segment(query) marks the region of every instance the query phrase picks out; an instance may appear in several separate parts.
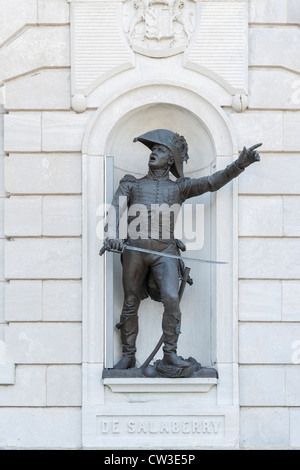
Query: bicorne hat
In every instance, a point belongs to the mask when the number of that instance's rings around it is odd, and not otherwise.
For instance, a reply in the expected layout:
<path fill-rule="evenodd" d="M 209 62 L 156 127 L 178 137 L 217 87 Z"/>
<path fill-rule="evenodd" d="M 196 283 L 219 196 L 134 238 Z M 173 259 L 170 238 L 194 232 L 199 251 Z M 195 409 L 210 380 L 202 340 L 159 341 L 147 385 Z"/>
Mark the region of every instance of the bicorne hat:
<path fill-rule="evenodd" d="M 174 157 L 174 163 L 171 167 L 170 170 L 175 177 L 178 178 L 184 176 L 183 171 L 183 162 L 187 162 L 188 158 L 188 146 L 186 141 L 184 137 L 180 135 L 169 130 L 163 129 L 158 129 L 156 130 L 150 131 L 138 137 L 133 140 L 134 142 L 138 141 L 144 144 L 151 150 L 155 144 L 160 144 L 166 146 L 172 153 Z"/>

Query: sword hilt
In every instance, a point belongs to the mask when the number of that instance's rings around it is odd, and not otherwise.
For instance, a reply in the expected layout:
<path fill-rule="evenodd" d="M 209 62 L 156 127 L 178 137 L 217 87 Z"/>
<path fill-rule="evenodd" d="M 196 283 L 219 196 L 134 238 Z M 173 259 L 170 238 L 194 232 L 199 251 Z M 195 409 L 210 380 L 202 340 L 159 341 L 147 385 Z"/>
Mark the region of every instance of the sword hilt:
<path fill-rule="evenodd" d="M 124 247 L 121 249 L 123 250 L 111 249 L 110 248 L 105 246 L 106 245 L 103 245 L 99 253 L 100 257 L 101 256 L 105 253 L 105 251 L 121 254 L 124 252 Z"/>

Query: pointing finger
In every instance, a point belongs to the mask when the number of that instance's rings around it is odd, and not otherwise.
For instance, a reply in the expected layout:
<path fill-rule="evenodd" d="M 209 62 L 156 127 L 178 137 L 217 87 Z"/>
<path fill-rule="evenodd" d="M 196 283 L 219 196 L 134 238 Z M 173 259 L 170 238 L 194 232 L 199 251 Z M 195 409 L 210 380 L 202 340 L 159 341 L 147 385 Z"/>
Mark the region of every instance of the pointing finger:
<path fill-rule="evenodd" d="M 258 143 L 260 144 L 256 144 L 250 147 L 249 150 L 252 151 L 259 147 L 263 145 L 262 143 Z"/>

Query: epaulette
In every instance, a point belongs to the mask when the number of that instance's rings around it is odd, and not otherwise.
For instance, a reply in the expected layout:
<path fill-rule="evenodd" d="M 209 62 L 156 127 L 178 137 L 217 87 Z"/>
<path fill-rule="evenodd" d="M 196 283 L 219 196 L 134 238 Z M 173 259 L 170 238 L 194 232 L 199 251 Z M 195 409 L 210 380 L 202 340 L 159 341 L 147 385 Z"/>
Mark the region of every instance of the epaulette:
<path fill-rule="evenodd" d="M 136 182 L 136 178 L 133 175 L 127 174 L 120 180 L 120 183 L 129 182 L 134 183 Z"/>

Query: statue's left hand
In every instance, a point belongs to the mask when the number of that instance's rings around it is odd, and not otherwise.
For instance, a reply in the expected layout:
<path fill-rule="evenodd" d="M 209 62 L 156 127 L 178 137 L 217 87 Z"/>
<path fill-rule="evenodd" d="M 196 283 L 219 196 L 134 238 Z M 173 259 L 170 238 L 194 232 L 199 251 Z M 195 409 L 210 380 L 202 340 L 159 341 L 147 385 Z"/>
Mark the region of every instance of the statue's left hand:
<path fill-rule="evenodd" d="M 244 147 L 239 157 L 236 161 L 236 165 L 237 164 L 239 168 L 243 169 L 247 167 L 253 163 L 260 161 L 260 154 L 255 150 L 263 144 L 261 143 L 253 145 L 249 148 Z"/>

